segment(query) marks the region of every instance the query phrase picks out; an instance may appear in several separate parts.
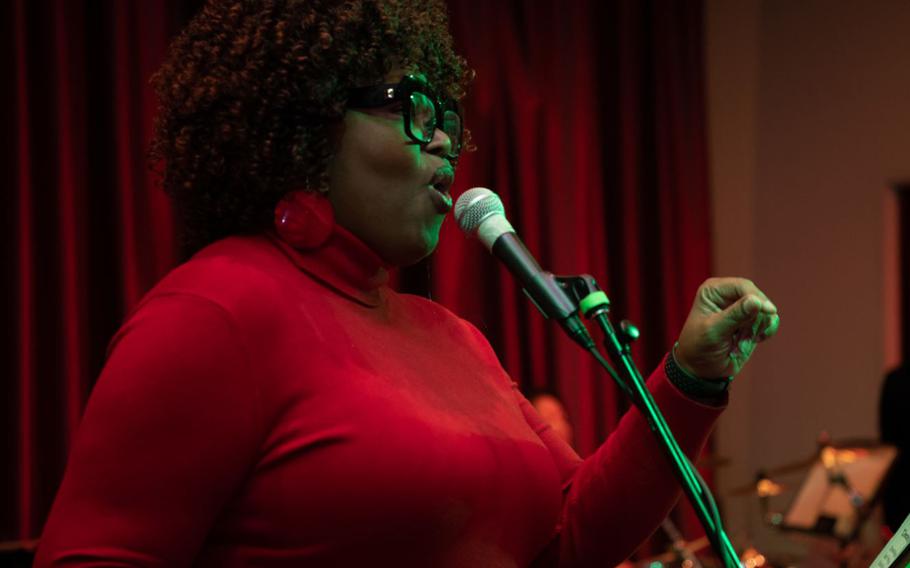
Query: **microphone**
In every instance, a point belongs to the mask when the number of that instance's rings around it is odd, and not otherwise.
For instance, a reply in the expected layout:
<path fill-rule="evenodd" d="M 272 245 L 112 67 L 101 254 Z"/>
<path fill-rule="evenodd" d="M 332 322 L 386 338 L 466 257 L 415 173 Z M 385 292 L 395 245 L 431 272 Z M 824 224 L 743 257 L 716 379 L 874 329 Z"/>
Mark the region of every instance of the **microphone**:
<path fill-rule="evenodd" d="M 594 349 L 594 343 L 577 314 L 577 308 L 557 282 L 553 274 L 543 270 L 516 234 L 514 229 L 506 218 L 504 208 L 498 196 L 488 188 L 476 187 L 467 191 L 460 196 L 455 205 L 454 214 L 459 227 L 470 237 L 477 237 L 491 253 L 500 260 L 519 282 L 526 294 L 546 318 L 556 320 L 573 340 L 587 349 Z"/>

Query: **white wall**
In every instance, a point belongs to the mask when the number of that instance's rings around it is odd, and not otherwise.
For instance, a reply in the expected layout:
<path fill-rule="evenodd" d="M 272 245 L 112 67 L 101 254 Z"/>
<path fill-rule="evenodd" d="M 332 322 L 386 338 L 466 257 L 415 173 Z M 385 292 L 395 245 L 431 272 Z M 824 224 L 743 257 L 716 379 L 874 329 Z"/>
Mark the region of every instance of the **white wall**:
<path fill-rule="evenodd" d="M 895 362 L 897 341 L 894 246 L 886 243 L 886 231 L 893 228 L 888 205 L 891 182 L 910 179 L 910 3 L 905 0 L 707 0 L 706 5 L 706 56 L 712 184 L 715 274 L 748 275 L 771 296 L 782 312 L 780 335 L 760 349 L 747 371 L 734 383 L 733 402 L 718 428 L 717 452 L 732 459 L 732 465 L 718 471 L 719 495 L 750 480 L 759 467 L 768 468 L 810 456 L 819 431 L 828 430 L 834 438 L 875 437 L 878 389 L 886 366 Z M 729 497 L 723 500 L 731 536 L 742 543 L 751 538 L 767 549 L 784 548 L 772 532 L 761 529 L 754 500 Z M 786 498 L 773 503 L 784 507 Z"/>

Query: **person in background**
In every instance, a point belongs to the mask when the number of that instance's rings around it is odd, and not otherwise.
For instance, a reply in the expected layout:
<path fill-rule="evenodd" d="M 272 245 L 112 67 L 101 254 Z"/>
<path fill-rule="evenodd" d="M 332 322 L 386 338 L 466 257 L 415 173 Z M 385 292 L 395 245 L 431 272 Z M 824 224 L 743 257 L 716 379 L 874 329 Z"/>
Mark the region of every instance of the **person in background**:
<path fill-rule="evenodd" d="M 570 446 L 574 446 L 574 430 L 566 409 L 561 399 L 553 392 L 546 390 L 535 390 L 528 393 L 527 398 L 537 412 L 550 426 L 554 431 L 564 442 Z"/>

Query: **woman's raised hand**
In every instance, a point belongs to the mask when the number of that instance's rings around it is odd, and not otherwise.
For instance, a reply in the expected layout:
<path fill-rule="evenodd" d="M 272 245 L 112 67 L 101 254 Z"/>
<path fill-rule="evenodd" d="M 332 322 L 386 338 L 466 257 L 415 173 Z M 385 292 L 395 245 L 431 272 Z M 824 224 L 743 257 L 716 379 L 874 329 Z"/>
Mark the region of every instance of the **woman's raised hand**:
<path fill-rule="evenodd" d="M 777 308 L 752 281 L 742 278 L 712 278 L 705 281 L 699 288 L 691 310 L 680 334 L 675 354 L 677 362 L 683 369 L 695 376 L 706 379 L 731 377 L 737 374 L 749 359 L 757 344 L 775 335 L 781 323 Z"/>

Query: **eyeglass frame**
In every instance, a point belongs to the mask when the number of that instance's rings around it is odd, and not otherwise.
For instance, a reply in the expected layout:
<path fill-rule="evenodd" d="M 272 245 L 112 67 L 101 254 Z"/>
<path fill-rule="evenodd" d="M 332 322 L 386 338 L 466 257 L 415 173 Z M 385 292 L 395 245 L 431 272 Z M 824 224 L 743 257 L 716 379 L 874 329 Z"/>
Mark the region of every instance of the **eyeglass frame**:
<path fill-rule="evenodd" d="M 462 108 L 456 100 L 447 96 L 441 96 L 431 87 L 427 81 L 415 75 L 404 75 L 399 82 L 355 88 L 350 90 L 347 104 L 348 108 L 377 108 L 397 102 L 401 103 L 405 132 L 412 140 L 422 145 L 426 145 L 432 142 L 436 128 L 447 134 L 451 142 L 450 152 L 445 157 L 456 160 L 462 149 L 464 126 Z M 410 96 L 416 92 L 421 93 L 433 103 L 436 122 L 433 129 L 423 138 L 419 137 L 412 131 L 411 108 Z M 445 128 L 445 114 L 448 110 L 454 112 L 459 118 L 458 140 L 453 140 Z"/>

